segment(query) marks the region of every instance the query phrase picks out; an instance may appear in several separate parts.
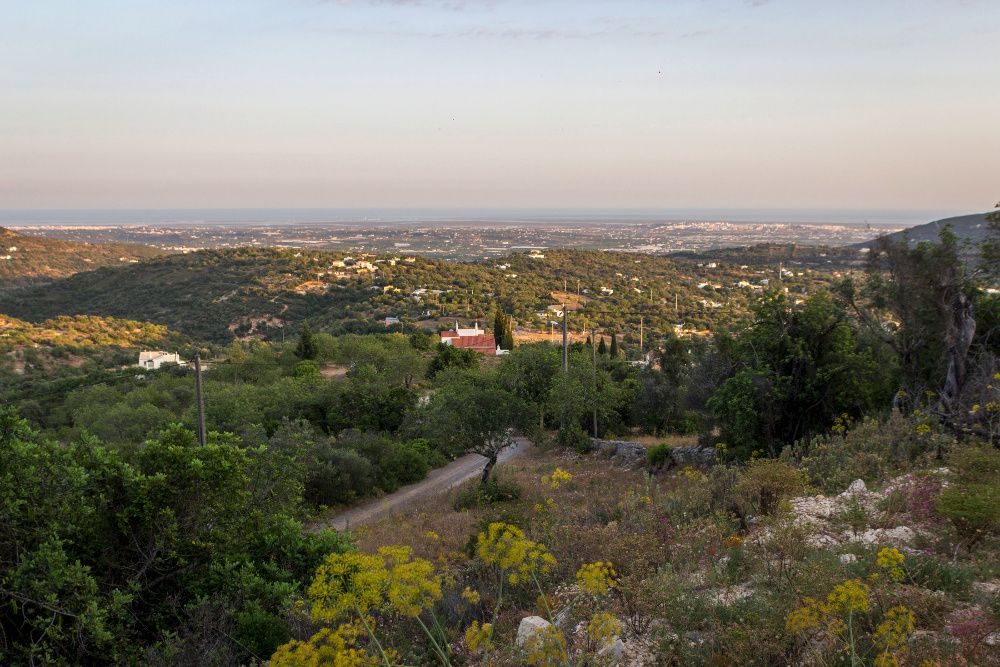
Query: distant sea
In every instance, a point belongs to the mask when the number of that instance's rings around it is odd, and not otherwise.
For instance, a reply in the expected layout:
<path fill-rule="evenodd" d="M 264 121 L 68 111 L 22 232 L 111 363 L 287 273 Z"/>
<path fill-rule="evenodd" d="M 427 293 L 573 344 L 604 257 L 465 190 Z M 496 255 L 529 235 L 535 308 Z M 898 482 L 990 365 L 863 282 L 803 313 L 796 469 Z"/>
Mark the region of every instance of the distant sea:
<path fill-rule="evenodd" d="M 822 224 L 868 225 L 875 227 L 907 227 L 969 212 L 940 210 L 780 209 L 663 209 L 659 210 L 487 209 L 290 209 L 182 209 L 0 210 L 0 225 L 13 226 L 50 225 L 54 226 L 131 225 L 171 227 L 217 225 L 374 225 L 417 223 L 468 224 L 619 224 L 684 221 L 697 222 L 721 221 L 737 223 Z"/>

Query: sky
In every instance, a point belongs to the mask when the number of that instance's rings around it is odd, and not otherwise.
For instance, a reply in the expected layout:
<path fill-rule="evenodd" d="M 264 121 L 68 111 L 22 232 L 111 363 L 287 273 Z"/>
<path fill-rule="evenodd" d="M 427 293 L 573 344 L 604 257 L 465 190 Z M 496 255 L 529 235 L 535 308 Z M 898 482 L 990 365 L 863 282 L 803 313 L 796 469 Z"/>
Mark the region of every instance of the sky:
<path fill-rule="evenodd" d="M 1000 195 L 1000 1 L 991 0 L 0 0 L 0 209 L 253 207 L 606 209 L 753 208 L 987 210 Z"/>

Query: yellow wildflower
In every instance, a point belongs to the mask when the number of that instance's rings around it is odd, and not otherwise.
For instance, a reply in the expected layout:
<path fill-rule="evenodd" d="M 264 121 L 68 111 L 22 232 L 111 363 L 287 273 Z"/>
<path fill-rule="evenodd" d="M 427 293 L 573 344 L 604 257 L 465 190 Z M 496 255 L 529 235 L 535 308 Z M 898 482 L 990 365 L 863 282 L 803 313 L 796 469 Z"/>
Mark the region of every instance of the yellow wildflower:
<path fill-rule="evenodd" d="M 870 607 L 869 595 L 870 591 L 869 586 L 858 579 L 852 579 L 834 587 L 828 596 L 827 601 L 830 607 L 834 611 L 842 613 L 867 612 Z"/>
<path fill-rule="evenodd" d="M 906 644 L 909 635 L 914 631 L 916 618 L 913 612 L 904 606 L 900 605 L 887 610 L 883 621 L 877 627 L 875 633 L 876 641 L 887 651 Z"/>
<path fill-rule="evenodd" d="M 826 612 L 824 604 L 810 597 L 806 597 L 802 606 L 790 612 L 786 618 L 786 628 L 789 632 L 798 633 L 804 632 L 818 627 L 822 618 Z"/>
<path fill-rule="evenodd" d="M 622 630 L 622 623 L 613 615 L 606 612 L 599 612 L 593 616 L 587 627 L 587 634 L 590 640 L 603 647 L 611 643 L 615 637 L 620 635 Z"/>
<path fill-rule="evenodd" d="M 488 652 L 492 647 L 492 640 L 493 626 L 489 623 L 483 623 L 481 626 L 478 621 L 474 621 L 465 632 L 465 640 L 470 652 L 475 653 L 481 651 Z"/>
<path fill-rule="evenodd" d="M 552 489 L 556 489 L 572 480 L 572 474 L 557 467 L 551 475 L 542 476 L 542 483 Z"/>
<path fill-rule="evenodd" d="M 568 663 L 567 644 L 565 637 L 555 626 L 549 625 L 543 629 L 537 630 L 527 641 L 524 648 L 526 653 L 525 659 L 527 664 L 533 667 L 561 667 Z"/>
<path fill-rule="evenodd" d="M 305 642 L 294 640 L 278 647 L 269 663 L 274 667 L 317 667 L 321 666 L 340 667 L 378 667 L 382 661 L 368 654 L 364 649 L 356 648 L 355 643 L 362 630 L 354 623 L 341 625 L 335 629 L 322 629 Z"/>
<path fill-rule="evenodd" d="M 479 592 L 468 587 L 466 587 L 461 594 L 461 597 L 473 605 L 479 604 L 481 600 L 481 597 Z"/>
<path fill-rule="evenodd" d="M 318 568 L 314 579 L 308 590 L 308 596 L 313 601 L 312 617 L 318 623 L 331 622 L 344 615 L 355 611 L 364 615 L 371 608 L 380 606 L 383 602 L 383 592 L 388 576 L 382 557 L 352 552 L 340 554 L 330 554 Z"/>
<path fill-rule="evenodd" d="M 497 566 L 507 577 L 511 584 L 517 584 L 527 579 L 533 573 L 547 573 L 556 561 L 544 545 L 527 539 L 522 531 L 515 526 L 499 522 L 490 524 L 485 532 L 479 534 L 477 538 L 477 553 L 484 563 Z"/>
<path fill-rule="evenodd" d="M 576 581 L 581 590 L 592 595 L 606 595 L 615 585 L 616 574 L 611 562 L 598 561 L 593 563 L 582 565 L 576 574 Z"/>
<path fill-rule="evenodd" d="M 876 565 L 881 568 L 887 571 L 892 579 L 896 581 L 902 581 L 905 575 L 902 565 L 905 558 L 903 554 L 896 548 L 883 548 L 878 553 L 876 559 Z"/>
<path fill-rule="evenodd" d="M 442 595 L 440 578 L 433 576 L 434 568 L 429 561 L 418 558 L 410 560 L 409 548 L 394 548 L 403 550 L 393 552 L 391 548 L 382 548 L 379 553 L 390 559 L 391 568 L 389 572 L 387 597 L 390 604 L 395 610 L 404 615 L 414 617 L 433 605 Z"/>

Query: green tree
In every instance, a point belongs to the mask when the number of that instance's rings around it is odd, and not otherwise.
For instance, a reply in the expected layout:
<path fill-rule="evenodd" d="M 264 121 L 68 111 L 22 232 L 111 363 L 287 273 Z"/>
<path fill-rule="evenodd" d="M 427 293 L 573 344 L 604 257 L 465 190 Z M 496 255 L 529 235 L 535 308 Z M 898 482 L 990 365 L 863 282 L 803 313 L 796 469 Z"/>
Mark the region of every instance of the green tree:
<path fill-rule="evenodd" d="M 502 387 L 493 376 L 474 373 L 450 372 L 442 385 L 434 394 L 427 407 L 427 427 L 433 439 L 442 443 L 445 447 L 479 454 L 487 459 L 481 477 L 481 484 L 486 484 L 501 452 L 514 444 L 514 430 L 524 425 L 529 411 L 518 396 Z"/>
<path fill-rule="evenodd" d="M 479 368 L 480 356 L 476 351 L 439 343 L 436 349 L 436 353 L 428 367 L 427 376 L 433 378 L 446 369 L 455 368 L 471 370 Z"/>
<path fill-rule="evenodd" d="M 603 336 L 602 335 L 599 343 L 597 351 L 599 355 L 607 355 L 608 353 L 607 345 Z"/>
<path fill-rule="evenodd" d="M 311 360 L 316 358 L 318 352 L 316 344 L 314 340 L 312 332 L 308 322 L 304 322 L 295 351 L 296 356 L 304 360 Z"/>
<path fill-rule="evenodd" d="M 611 335 L 610 356 L 616 359 L 619 357 L 619 349 L 616 332 L 613 331 Z"/>
<path fill-rule="evenodd" d="M 823 292 L 811 297 L 799 308 L 792 306 L 781 293 L 770 293 L 754 308 L 752 321 L 734 336 L 735 366 L 707 403 L 721 423 L 724 440 L 738 453 L 746 455 L 759 448 L 774 457 L 783 446 L 828 428 L 835 418 L 845 413 L 856 418 L 887 402 L 892 390 L 892 380 L 878 364 L 872 349 L 859 341 L 842 308 Z"/>
<path fill-rule="evenodd" d="M 901 370 L 899 398 L 909 397 L 910 401 L 900 401 L 898 407 L 913 409 L 921 406 L 929 394 L 938 397 L 931 409 L 946 424 L 955 425 L 965 420 L 968 410 L 964 400 L 977 329 L 976 302 L 981 298 L 961 256 L 958 240 L 949 228 L 941 231 L 938 243 L 923 242 L 914 246 L 884 238 L 878 239 L 872 249 L 865 281 L 860 287 L 850 280 L 843 281 L 837 288 L 840 295 L 853 310 L 870 335 L 894 349 Z"/>
<path fill-rule="evenodd" d="M 503 358 L 497 372 L 498 382 L 506 389 L 519 397 L 536 410 L 539 430 L 544 427 L 552 384 L 561 367 L 561 355 L 558 348 L 548 343 L 543 342 L 520 346 Z"/>

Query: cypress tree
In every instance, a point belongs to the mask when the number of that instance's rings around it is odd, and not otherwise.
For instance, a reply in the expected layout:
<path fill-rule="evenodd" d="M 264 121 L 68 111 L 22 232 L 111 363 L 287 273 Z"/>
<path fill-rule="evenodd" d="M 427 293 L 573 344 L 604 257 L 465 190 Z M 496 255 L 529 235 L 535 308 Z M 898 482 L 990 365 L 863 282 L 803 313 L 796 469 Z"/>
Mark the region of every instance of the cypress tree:
<path fill-rule="evenodd" d="M 496 344 L 503 349 L 505 330 L 504 323 L 505 314 L 499 305 L 497 305 L 494 310 L 493 333 Z"/>
<path fill-rule="evenodd" d="M 612 332 L 611 339 L 610 354 L 612 358 L 617 358 L 619 355 L 619 349 L 617 339 L 616 332 Z"/>
<path fill-rule="evenodd" d="M 597 352 L 601 355 L 606 355 L 608 351 L 606 343 L 604 337 L 602 336 L 599 343 Z"/>
<path fill-rule="evenodd" d="M 317 355 L 318 351 L 310 328 L 307 322 L 304 322 L 295 351 L 296 356 L 303 360 L 314 359 Z"/>
<path fill-rule="evenodd" d="M 505 314 L 504 317 L 504 323 L 503 334 L 504 332 L 502 349 L 509 350 L 513 350 L 514 346 L 513 331 L 513 321 L 511 317 Z"/>

